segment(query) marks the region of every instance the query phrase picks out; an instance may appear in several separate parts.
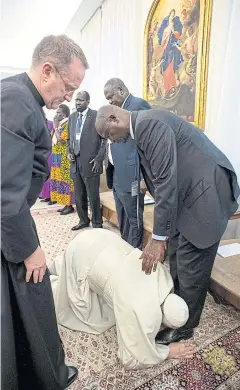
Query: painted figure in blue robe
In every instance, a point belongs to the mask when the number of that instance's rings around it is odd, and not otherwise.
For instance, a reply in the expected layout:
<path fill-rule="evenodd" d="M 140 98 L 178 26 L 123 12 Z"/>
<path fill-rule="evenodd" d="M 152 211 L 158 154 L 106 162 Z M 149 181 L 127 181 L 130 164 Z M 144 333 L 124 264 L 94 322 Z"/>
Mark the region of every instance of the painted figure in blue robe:
<path fill-rule="evenodd" d="M 179 17 L 175 15 L 175 11 L 176 10 L 172 9 L 168 16 L 164 18 L 160 27 L 158 31 L 158 42 L 162 47 L 164 51 L 161 60 L 160 67 L 160 71 L 163 77 L 165 94 L 165 97 L 172 95 L 175 91 L 179 84 L 179 81 L 177 80 L 176 73 L 180 66 L 183 61 L 183 58 L 181 54 L 180 43 L 179 41 L 182 33 L 183 26 L 181 22 Z"/>

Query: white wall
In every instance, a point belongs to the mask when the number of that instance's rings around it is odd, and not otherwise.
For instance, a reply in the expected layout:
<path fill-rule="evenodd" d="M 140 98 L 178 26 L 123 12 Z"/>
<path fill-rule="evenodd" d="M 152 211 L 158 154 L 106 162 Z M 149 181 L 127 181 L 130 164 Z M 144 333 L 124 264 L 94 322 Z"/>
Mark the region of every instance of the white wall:
<path fill-rule="evenodd" d="M 142 95 L 143 65 L 143 40 L 145 21 L 153 0 L 108 0 L 102 3 L 102 8 L 98 10 L 77 38 L 75 29 L 74 37 L 84 50 L 90 65 L 90 68 L 80 89 L 87 89 L 91 96 L 91 106 L 96 109 L 106 102 L 103 93 L 103 87 L 106 81 L 112 77 L 119 77 L 123 79 L 133 94 Z M 71 31 L 69 26 L 67 32 Z M 72 32 L 74 30 L 72 25 Z"/>
<path fill-rule="evenodd" d="M 209 70 L 207 100 L 206 121 L 206 133 L 221 150 L 228 156 L 235 168 L 240 182 L 240 79 L 239 75 L 240 65 L 240 46 L 237 32 L 239 28 L 240 16 L 240 0 L 221 0 L 221 5 L 219 8 L 219 0 L 213 0 L 213 10 L 209 59 Z"/>
<path fill-rule="evenodd" d="M 27 68 L 30 66 L 32 53 L 34 48 L 45 35 L 52 34 L 62 34 L 74 14 L 78 8 L 82 0 L 70 0 L 67 5 L 66 0 L 1 0 L 1 12 L 0 35 L 1 54 L 0 65 L 5 66 Z"/>
<path fill-rule="evenodd" d="M 144 29 L 148 14 L 153 0 L 106 0 L 93 17 L 78 36 L 75 29 L 75 37 L 84 50 L 91 66 L 81 88 L 88 90 L 91 96 L 91 106 L 97 109 L 106 102 L 103 95 L 103 85 L 110 77 L 119 77 L 123 79 L 132 93 L 138 96 L 142 96 L 143 82 L 143 45 Z M 240 86 L 239 70 L 240 66 L 240 48 L 238 36 L 238 26 L 240 19 L 240 0 L 213 0 L 213 12 L 210 44 L 208 85 L 206 117 L 206 134 L 228 155 L 240 178 L 240 154 L 239 150 L 240 140 L 240 100 L 239 96 Z"/>

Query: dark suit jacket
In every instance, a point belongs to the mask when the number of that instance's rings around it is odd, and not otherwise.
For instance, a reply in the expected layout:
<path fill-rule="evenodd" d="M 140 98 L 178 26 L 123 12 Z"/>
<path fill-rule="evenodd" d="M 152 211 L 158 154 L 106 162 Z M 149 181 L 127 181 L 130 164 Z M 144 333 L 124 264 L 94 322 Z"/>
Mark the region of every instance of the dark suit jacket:
<path fill-rule="evenodd" d="M 89 108 L 87 114 L 84 124 L 80 140 L 80 152 L 78 164 L 80 164 L 81 169 L 83 173 L 86 177 L 89 177 L 100 174 L 104 171 L 102 165 L 104 159 L 106 147 L 106 140 L 100 137 L 96 130 L 95 125 L 97 111 L 93 110 Z M 74 149 L 75 135 L 78 112 L 75 112 L 69 116 L 69 138 L 67 142 L 67 153 L 74 155 Z M 101 164 L 101 170 L 97 173 L 93 173 L 92 170 L 93 164 L 89 164 L 92 159 L 96 158 Z M 76 160 L 71 165 L 71 177 L 74 178 L 76 173 Z"/>
<path fill-rule="evenodd" d="M 132 122 L 135 140 L 140 158 L 142 171 L 148 188 L 155 200 L 153 233 L 157 235 L 164 235 L 169 236 L 177 230 L 194 245 L 199 248 L 209 247 L 220 240 L 226 228 L 229 219 L 237 209 L 237 199 L 240 193 L 235 172 L 227 157 L 213 144 L 203 132 L 188 122 L 170 112 L 157 110 L 132 113 Z"/>
<path fill-rule="evenodd" d="M 132 183 L 135 179 L 136 171 L 136 163 L 137 153 L 135 143 L 133 139 L 129 137 L 126 142 L 111 144 L 111 149 L 114 166 L 118 180 L 118 182 L 124 192 L 131 192 Z M 134 96 L 130 94 L 125 103 L 123 109 L 130 111 L 149 110 L 151 107 L 146 100 L 142 99 Z M 107 186 L 112 189 L 113 183 L 113 167 L 109 164 L 106 170 Z"/>

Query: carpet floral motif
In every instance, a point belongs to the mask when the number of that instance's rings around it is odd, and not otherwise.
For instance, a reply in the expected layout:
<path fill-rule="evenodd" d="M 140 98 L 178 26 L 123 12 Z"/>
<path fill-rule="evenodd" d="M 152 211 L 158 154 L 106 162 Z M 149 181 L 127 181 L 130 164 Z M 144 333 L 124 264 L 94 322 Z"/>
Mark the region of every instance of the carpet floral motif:
<path fill-rule="evenodd" d="M 67 362 L 77 366 L 79 370 L 79 377 L 68 390 L 240 390 L 240 315 L 233 308 L 215 304 L 211 296 L 208 296 L 206 302 L 200 324 L 192 340 L 197 346 L 197 352 L 192 360 L 184 361 L 168 361 L 158 366 L 152 367 L 146 370 L 136 371 L 125 371 L 119 362 L 117 355 L 118 348 L 115 327 L 99 336 L 86 334 L 59 327 L 60 335 L 64 344 Z M 65 250 L 68 244 L 77 233 L 71 231 L 71 227 L 77 223 L 78 219 L 76 213 L 65 216 L 59 215 L 54 208 L 50 211 L 42 210 L 32 211 L 36 223 L 42 247 L 45 251 L 48 263 Z M 104 222 L 104 228 L 117 231 L 111 224 Z"/>

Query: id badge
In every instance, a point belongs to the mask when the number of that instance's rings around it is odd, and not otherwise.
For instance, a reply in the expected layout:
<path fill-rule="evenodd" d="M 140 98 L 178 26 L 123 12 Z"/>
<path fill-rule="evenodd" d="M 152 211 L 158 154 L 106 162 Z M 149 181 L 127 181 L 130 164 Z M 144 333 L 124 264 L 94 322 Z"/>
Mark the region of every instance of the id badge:
<path fill-rule="evenodd" d="M 76 140 L 79 141 L 80 141 L 80 133 L 77 133 L 76 136 Z"/>
<path fill-rule="evenodd" d="M 131 191 L 132 198 L 133 197 L 138 195 L 138 181 L 134 181 L 132 184 Z"/>

